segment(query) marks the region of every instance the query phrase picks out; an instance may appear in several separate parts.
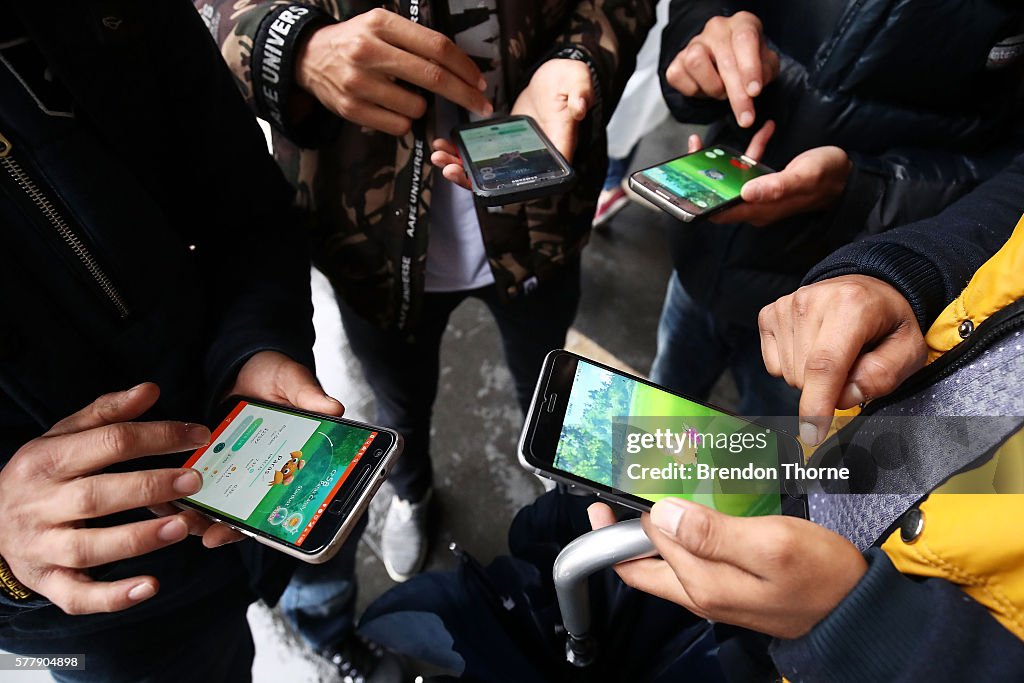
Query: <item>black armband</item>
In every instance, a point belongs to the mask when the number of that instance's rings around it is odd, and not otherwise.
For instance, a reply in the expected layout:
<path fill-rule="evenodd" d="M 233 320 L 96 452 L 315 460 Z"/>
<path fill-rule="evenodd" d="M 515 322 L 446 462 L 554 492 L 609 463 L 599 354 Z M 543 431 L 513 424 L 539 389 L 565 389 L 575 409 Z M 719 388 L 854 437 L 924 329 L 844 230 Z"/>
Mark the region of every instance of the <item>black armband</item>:
<path fill-rule="evenodd" d="M 288 121 L 286 109 L 295 85 L 296 52 L 311 31 L 336 22 L 333 18 L 316 8 L 299 4 L 283 5 L 269 13 L 260 24 L 255 37 L 251 62 L 251 73 L 254 97 L 259 113 L 288 136 L 292 137 L 292 122 Z"/>

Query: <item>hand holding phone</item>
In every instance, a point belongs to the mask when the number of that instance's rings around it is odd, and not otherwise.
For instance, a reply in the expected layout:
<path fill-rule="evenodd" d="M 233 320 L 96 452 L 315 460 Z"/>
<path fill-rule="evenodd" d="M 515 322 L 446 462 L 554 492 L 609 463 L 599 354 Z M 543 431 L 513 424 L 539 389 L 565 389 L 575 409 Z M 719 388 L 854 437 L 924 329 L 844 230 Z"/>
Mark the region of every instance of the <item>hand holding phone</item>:
<path fill-rule="evenodd" d="M 810 521 L 789 516 L 733 517 L 685 500 L 666 500 L 656 503 L 650 516 L 641 522 L 661 558 L 644 558 L 616 565 L 615 570 L 626 585 L 676 603 L 708 620 L 736 625 L 781 638 L 794 638 L 805 634 L 832 611 L 865 575 L 868 566 L 862 554 L 849 540 Z M 610 508 L 598 502 L 588 510 L 593 528 L 600 528 L 616 521 Z"/>
<path fill-rule="evenodd" d="M 576 179 L 571 166 L 546 136 L 534 120 L 527 116 L 508 116 L 459 126 L 452 132 L 457 148 L 452 148 L 451 143 L 441 140 L 435 141 L 432 162 L 444 168 L 445 177 L 464 186 L 468 186 L 485 206 L 494 206 L 523 201 L 566 191 Z M 453 170 L 452 164 L 461 165 Z"/>
<path fill-rule="evenodd" d="M 672 393 L 650 382 L 560 349 L 547 355 L 519 445 L 520 463 L 538 475 L 584 489 L 637 510 L 648 511 L 655 501 L 679 496 L 733 515 L 752 516 L 786 513 L 805 516 L 805 500 L 793 484 L 794 469 L 802 460 L 802 450 L 794 437 L 710 406 Z"/>
<path fill-rule="evenodd" d="M 700 150 L 700 139 L 692 135 L 689 141 L 690 152 L 683 156 L 634 173 L 629 180 L 629 186 L 642 197 L 681 221 L 689 222 L 697 218 L 710 217 L 742 202 L 742 189 L 758 177 L 775 173 L 772 169 L 757 162 L 757 156 L 740 153 L 721 144 Z M 748 151 L 763 152 L 763 143 L 774 131 L 774 123 L 768 122 L 755 137 Z"/>
<path fill-rule="evenodd" d="M 393 430 L 250 399 L 231 399 L 232 408 L 214 432 L 208 446 L 198 449 L 184 465 L 202 473 L 203 489 L 177 502 L 180 506 L 197 511 L 262 543 L 306 562 L 322 564 L 332 557 L 353 529 L 386 476 L 401 449 L 401 438 Z"/>

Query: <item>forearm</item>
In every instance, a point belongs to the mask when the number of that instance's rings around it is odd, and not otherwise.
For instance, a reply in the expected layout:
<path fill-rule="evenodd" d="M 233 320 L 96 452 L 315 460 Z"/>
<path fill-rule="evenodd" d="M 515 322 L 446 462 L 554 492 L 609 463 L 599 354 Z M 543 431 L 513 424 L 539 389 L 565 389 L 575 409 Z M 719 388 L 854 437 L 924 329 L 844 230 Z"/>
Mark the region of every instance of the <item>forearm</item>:
<path fill-rule="evenodd" d="M 967 680 L 1016 681 L 1024 679 L 1024 643 L 998 623 L 984 607 L 970 598 L 953 584 L 941 579 L 916 580 L 899 573 L 881 550 L 869 551 L 869 571 L 843 601 L 806 635 L 794 640 L 776 640 L 772 647 L 772 655 L 780 673 L 793 683 L 880 681 L 899 683 L 922 681 L 937 683 Z"/>
<path fill-rule="evenodd" d="M 849 274 L 864 274 L 884 280 L 899 290 L 910 303 L 922 329 L 926 329 L 948 303 L 958 295 L 977 269 L 1006 242 L 1024 208 L 1024 155 L 996 176 L 934 217 L 912 223 L 843 247 L 813 268 L 804 280 L 804 284 Z"/>
<path fill-rule="evenodd" d="M 229 0 L 196 0 L 195 4 L 217 43 L 243 94 L 256 115 L 268 121 L 285 136 L 301 146 L 314 147 L 336 134 L 341 122 L 308 93 L 298 86 L 296 70 L 299 56 L 306 41 L 315 29 L 337 22 L 324 3 L 314 1 L 299 3 L 283 4 L 266 1 L 252 3 L 237 11 Z"/>

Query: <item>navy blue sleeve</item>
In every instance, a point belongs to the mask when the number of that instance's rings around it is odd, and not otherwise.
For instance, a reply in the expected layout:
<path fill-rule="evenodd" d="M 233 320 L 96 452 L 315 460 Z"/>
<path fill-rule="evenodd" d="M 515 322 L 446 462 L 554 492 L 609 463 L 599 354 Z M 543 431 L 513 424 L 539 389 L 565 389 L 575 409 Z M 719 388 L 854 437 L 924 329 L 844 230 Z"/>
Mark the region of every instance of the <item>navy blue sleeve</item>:
<path fill-rule="evenodd" d="M 775 641 L 770 651 L 780 673 L 793 683 L 859 683 L 863 681 L 951 683 L 969 680 L 994 683 L 1024 681 L 1024 642 L 1003 627 L 986 609 L 950 582 L 940 579 L 915 580 L 898 572 L 886 555 L 878 548 L 868 552 L 869 570 L 854 589 L 827 617 L 800 639 Z"/>
<path fill-rule="evenodd" d="M 976 271 L 1006 242 L 1024 211 L 1024 156 L 1020 156 L 1003 171 L 937 215 L 865 239 L 841 248 L 813 268 L 804 279 L 805 284 L 849 274 L 863 274 L 886 281 L 902 293 L 911 305 L 923 330 L 927 329 L 949 302 L 958 296 Z"/>

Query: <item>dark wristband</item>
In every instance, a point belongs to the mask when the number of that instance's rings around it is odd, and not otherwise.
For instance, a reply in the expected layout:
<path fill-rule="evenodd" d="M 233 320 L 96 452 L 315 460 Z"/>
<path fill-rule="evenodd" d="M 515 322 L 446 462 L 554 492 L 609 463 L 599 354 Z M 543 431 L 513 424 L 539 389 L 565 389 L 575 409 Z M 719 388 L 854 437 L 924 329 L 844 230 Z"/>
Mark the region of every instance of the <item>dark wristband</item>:
<path fill-rule="evenodd" d="M 330 24 L 335 21 L 316 8 L 297 4 L 281 6 L 269 13 L 261 23 L 255 37 L 251 66 L 254 99 L 260 112 L 280 129 L 287 128 L 285 112 L 295 79 L 295 65 L 296 49 L 308 31 Z"/>
<path fill-rule="evenodd" d="M 0 588 L 7 599 L 17 602 L 29 600 L 36 597 L 35 593 L 25 586 L 16 578 L 5 560 L 0 556 Z"/>

